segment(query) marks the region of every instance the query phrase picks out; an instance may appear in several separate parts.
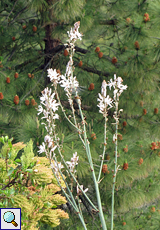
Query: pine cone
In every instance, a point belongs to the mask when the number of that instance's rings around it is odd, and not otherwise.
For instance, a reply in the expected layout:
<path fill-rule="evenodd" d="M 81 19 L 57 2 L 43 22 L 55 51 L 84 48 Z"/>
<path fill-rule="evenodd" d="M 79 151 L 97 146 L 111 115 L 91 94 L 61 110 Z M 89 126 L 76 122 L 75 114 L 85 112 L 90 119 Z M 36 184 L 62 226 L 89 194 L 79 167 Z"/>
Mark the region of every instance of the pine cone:
<path fill-rule="evenodd" d="M 140 49 L 139 42 L 137 40 L 134 44 L 136 50 L 139 50 Z"/>
<path fill-rule="evenodd" d="M 31 99 L 31 105 L 35 106 L 37 104 L 34 99 Z"/>
<path fill-rule="evenodd" d="M 127 144 L 125 148 L 123 148 L 124 153 L 125 152 L 128 152 L 128 146 Z"/>
<path fill-rule="evenodd" d="M 61 75 L 61 73 L 59 69 L 58 68 L 56 72 L 60 75 Z"/>
<path fill-rule="evenodd" d="M 101 52 L 99 52 L 98 57 L 101 58 L 103 57 L 103 53 Z"/>
<path fill-rule="evenodd" d="M 118 134 L 117 136 L 119 140 L 123 140 L 123 138 L 122 134 Z"/>
<path fill-rule="evenodd" d="M 18 78 L 19 74 L 16 72 L 14 76 L 16 80 Z"/>
<path fill-rule="evenodd" d="M 17 95 L 14 97 L 14 101 L 15 105 L 19 104 L 19 96 Z"/>
<path fill-rule="evenodd" d="M 143 109 L 143 115 L 146 115 L 147 114 L 147 110 L 145 109 Z"/>
<path fill-rule="evenodd" d="M 83 64 L 83 62 L 81 60 L 78 65 L 80 68 Z"/>
<path fill-rule="evenodd" d="M 154 114 L 158 114 L 158 108 L 155 108 L 154 110 Z"/>
<path fill-rule="evenodd" d="M 7 77 L 6 79 L 6 83 L 8 83 L 9 85 L 10 81 L 10 77 Z"/>
<path fill-rule="evenodd" d="M 149 14 L 147 13 L 145 13 L 143 18 L 144 20 L 144 22 L 150 21 Z"/>
<path fill-rule="evenodd" d="M 128 24 L 132 21 L 131 20 L 130 18 L 126 18 L 127 25 Z"/>
<path fill-rule="evenodd" d="M 68 56 L 68 52 L 65 48 L 64 52 L 64 56 Z"/>
<path fill-rule="evenodd" d="M 98 52 L 96 53 L 100 52 L 100 47 L 96 47 L 95 52 Z"/>
<path fill-rule="evenodd" d="M 25 99 L 25 104 L 27 107 L 30 103 L 28 99 L 26 101 Z"/>
<path fill-rule="evenodd" d="M 125 120 L 123 123 L 123 127 L 127 126 L 127 122 Z"/>
<path fill-rule="evenodd" d="M 123 165 L 123 169 L 126 170 L 128 169 L 128 163 L 124 163 Z"/>
<path fill-rule="evenodd" d="M 108 171 L 108 167 L 107 164 L 104 164 L 102 167 L 102 172 L 105 173 Z"/>
<path fill-rule="evenodd" d="M 91 83 L 88 89 L 90 91 L 92 91 L 94 88 L 94 83 Z"/>
<path fill-rule="evenodd" d="M 112 58 L 112 62 L 113 64 L 117 63 L 117 58 L 115 57 Z"/>
<path fill-rule="evenodd" d="M 138 162 L 139 166 L 140 165 L 143 163 L 143 159 L 141 157 Z"/>
<path fill-rule="evenodd" d="M 2 92 L 0 92 L 0 99 L 1 101 L 4 97 Z"/>

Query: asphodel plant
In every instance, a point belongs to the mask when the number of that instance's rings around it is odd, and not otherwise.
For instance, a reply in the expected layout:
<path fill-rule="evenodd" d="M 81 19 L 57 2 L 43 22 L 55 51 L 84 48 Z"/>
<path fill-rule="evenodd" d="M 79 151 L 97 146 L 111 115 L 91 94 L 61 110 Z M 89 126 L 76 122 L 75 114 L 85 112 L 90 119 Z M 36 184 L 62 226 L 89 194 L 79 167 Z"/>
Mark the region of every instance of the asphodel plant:
<path fill-rule="evenodd" d="M 53 91 L 47 87 L 42 92 L 42 96 L 40 97 L 41 103 L 38 107 L 38 115 L 42 113 L 44 122 L 41 124 L 44 124 L 48 134 L 45 136 L 44 141 L 39 147 L 39 154 L 45 153 L 50 163 L 54 175 L 58 183 L 65 195 L 68 201 L 78 215 L 84 228 L 87 229 L 82 212 L 81 205 L 80 194 L 83 194 L 93 208 L 94 211 L 99 213 L 102 229 L 107 230 L 106 223 L 103 212 L 99 187 L 99 183 L 101 182 L 101 175 L 107 143 L 106 144 L 107 122 L 108 110 L 113 107 L 115 108 L 114 116 L 116 131 L 113 136 L 113 140 L 115 144 L 115 159 L 114 164 L 115 164 L 113 177 L 112 200 L 111 230 L 113 227 L 114 201 L 114 190 L 117 171 L 118 173 L 117 154 L 117 134 L 119 119 L 119 114 L 118 107 L 119 97 L 124 90 L 126 90 L 127 86 L 122 84 L 123 81 L 121 77 L 116 78 L 114 74 L 114 80 L 111 79 L 108 83 L 104 80 L 103 80 L 101 88 L 101 93 L 98 94 L 98 102 L 99 112 L 104 116 L 104 146 L 98 176 L 95 172 L 90 148 L 90 144 L 87 138 L 86 127 L 86 122 L 81 107 L 81 99 L 78 94 L 80 88 L 79 83 L 73 73 L 74 72 L 73 57 L 75 50 L 75 43 L 77 39 L 82 39 L 82 35 L 79 31 L 80 22 L 76 22 L 68 33 L 69 38 L 67 41 L 66 48 L 69 54 L 69 61 L 66 67 L 66 72 L 64 75 L 60 75 L 55 69 L 48 69 L 48 75 L 54 89 Z M 79 157 L 77 152 L 73 153 L 73 156 L 70 161 L 66 161 L 61 151 L 62 149 L 62 144 L 60 144 L 60 139 L 57 134 L 55 120 L 60 118 L 57 112 L 60 106 L 65 117 L 72 126 L 76 129 L 83 146 L 86 152 L 94 183 L 97 200 L 97 205 L 94 205 L 93 203 L 87 195 L 88 188 L 84 190 L 82 185 L 79 184 L 76 174 L 76 166 L 78 163 Z M 73 116 L 68 117 L 61 103 L 57 89 L 58 84 L 63 87 L 68 99 L 72 112 Z M 78 105 L 81 118 L 81 123 L 77 123 L 75 112 L 73 105 L 73 95 Z M 111 89 L 113 86 L 114 90 L 114 96 L 112 100 L 107 94 L 107 86 Z M 76 196 L 74 196 L 73 189 L 73 183 L 76 183 Z M 72 183 L 67 184 L 67 176 L 71 178 Z M 62 173 L 62 169 L 66 169 L 66 176 Z M 62 184 L 62 180 L 65 182 L 66 188 L 63 188 Z M 61 162 L 58 162 L 57 157 L 61 158 Z"/>

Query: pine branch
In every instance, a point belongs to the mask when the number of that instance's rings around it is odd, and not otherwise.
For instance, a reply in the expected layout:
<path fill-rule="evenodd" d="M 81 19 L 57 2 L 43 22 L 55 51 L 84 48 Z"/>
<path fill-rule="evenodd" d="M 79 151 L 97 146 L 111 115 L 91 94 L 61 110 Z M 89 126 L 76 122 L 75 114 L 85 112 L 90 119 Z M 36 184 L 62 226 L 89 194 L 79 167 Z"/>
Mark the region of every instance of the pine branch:
<path fill-rule="evenodd" d="M 42 57 L 36 57 L 32 59 L 30 59 L 28 60 L 19 65 L 17 65 L 16 64 L 15 69 L 19 69 L 24 67 L 25 66 L 30 63 L 34 63 L 32 62 L 36 61 Z"/>
<path fill-rule="evenodd" d="M 96 69 L 92 68 L 88 66 L 83 66 L 80 68 L 88 72 L 90 72 L 96 74 L 100 76 L 104 76 L 108 77 L 111 76 L 111 73 L 107 72 L 100 71 Z M 78 65 L 78 62 L 76 62 L 74 63 Z"/>
<path fill-rule="evenodd" d="M 68 101 L 61 101 L 61 103 L 65 108 L 70 109 L 71 109 L 70 105 Z M 82 110 L 91 111 L 92 109 L 92 107 L 91 106 L 83 105 L 82 106 Z M 75 109 L 79 109 L 78 104 L 76 103 L 73 104 L 74 108 Z"/>
<path fill-rule="evenodd" d="M 17 4 L 18 0 L 16 0 L 16 1 L 13 6 L 13 7 L 10 12 L 7 16 L 6 18 L 8 21 L 9 16 L 10 16 L 14 9 L 16 4 Z"/>
<path fill-rule="evenodd" d="M 13 19 L 10 23 L 10 24 L 14 22 L 17 17 L 24 11 L 29 7 L 27 6 L 25 7 L 21 10 L 18 12 L 18 13 Z"/>
<path fill-rule="evenodd" d="M 17 45 L 18 44 L 16 44 L 13 49 L 11 53 L 10 54 L 10 55 L 7 60 L 7 62 L 10 61 L 16 51 Z"/>
<path fill-rule="evenodd" d="M 119 22 L 118 21 L 117 19 L 113 19 L 109 20 L 102 20 L 98 23 L 101 25 L 115 25 Z"/>
<path fill-rule="evenodd" d="M 102 75 L 107 77 L 111 75 L 111 73 L 107 72 L 100 71 L 96 69 L 94 69 L 88 66 L 82 66 L 81 69 L 85 70 L 85 71 L 94 73 L 100 75 L 98 76 L 102 76 Z M 50 49 L 50 53 L 52 53 L 52 55 L 63 50 L 66 47 L 63 45 L 57 45 L 59 46 L 55 47 L 51 50 Z M 75 51 L 78 52 L 85 54 L 89 52 L 91 52 L 87 50 L 76 46 L 75 47 Z M 103 57 L 110 61 L 111 63 L 112 59 L 111 58 L 105 55 Z M 118 67 L 119 64 L 114 65 L 117 67 Z M 78 63 L 75 62 L 75 64 L 79 65 L 78 64 Z"/>

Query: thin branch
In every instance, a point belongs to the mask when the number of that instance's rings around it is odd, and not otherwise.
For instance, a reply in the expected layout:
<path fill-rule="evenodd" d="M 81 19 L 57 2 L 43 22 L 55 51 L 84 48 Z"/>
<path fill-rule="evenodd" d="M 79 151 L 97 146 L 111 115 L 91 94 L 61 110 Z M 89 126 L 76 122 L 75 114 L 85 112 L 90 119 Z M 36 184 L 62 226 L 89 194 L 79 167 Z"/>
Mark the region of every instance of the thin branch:
<path fill-rule="evenodd" d="M 8 21 L 9 16 L 10 16 L 14 9 L 16 4 L 17 4 L 18 0 L 14 3 L 13 7 L 8 15 L 5 20 L 7 19 Z"/>
<path fill-rule="evenodd" d="M 118 21 L 117 19 L 113 19 L 109 20 L 102 20 L 98 23 L 101 25 L 115 25 L 119 22 Z"/>
<path fill-rule="evenodd" d="M 65 108 L 70 109 L 71 109 L 70 105 L 68 101 L 61 101 L 61 103 Z M 91 106 L 83 105 L 82 106 L 82 110 L 91 111 L 92 109 L 92 107 Z M 78 105 L 76 104 L 78 103 L 74 103 L 74 105 L 73 103 L 74 109 L 79 109 Z"/>
<path fill-rule="evenodd" d="M 104 76 L 108 77 L 111 76 L 111 73 L 107 72 L 100 71 L 96 69 L 94 69 L 88 66 L 82 66 L 81 69 L 85 70 L 85 71 L 94 73 L 100 76 Z M 78 66 L 78 63 L 77 64 Z"/>
<path fill-rule="evenodd" d="M 13 180 L 12 180 L 0 190 L 5 190 L 8 186 L 8 188 L 15 184 L 16 182 L 17 177 L 18 179 L 18 172 L 16 176 Z"/>
<path fill-rule="evenodd" d="M 150 36 L 150 38 L 154 38 L 160 40 L 160 38 L 156 37 Z"/>
<path fill-rule="evenodd" d="M 29 7 L 27 6 L 25 7 L 20 11 L 18 13 L 13 19 L 10 23 L 10 24 L 14 22 L 17 17 L 24 11 Z"/>

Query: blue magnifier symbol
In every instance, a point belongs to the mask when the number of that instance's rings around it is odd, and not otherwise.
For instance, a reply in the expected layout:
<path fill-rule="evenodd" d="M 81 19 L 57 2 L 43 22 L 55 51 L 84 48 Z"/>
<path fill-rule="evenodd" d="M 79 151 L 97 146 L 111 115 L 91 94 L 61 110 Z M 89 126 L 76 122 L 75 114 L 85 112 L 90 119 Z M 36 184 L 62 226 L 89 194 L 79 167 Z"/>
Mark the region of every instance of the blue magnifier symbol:
<path fill-rule="evenodd" d="M 10 223 L 11 223 L 16 227 L 19 225 L 13 220 L 15 220 L 15 216 L 13 212 L 9 211 L 8 211 L 4 213 L 3 217 L 5 222 Z"/>

